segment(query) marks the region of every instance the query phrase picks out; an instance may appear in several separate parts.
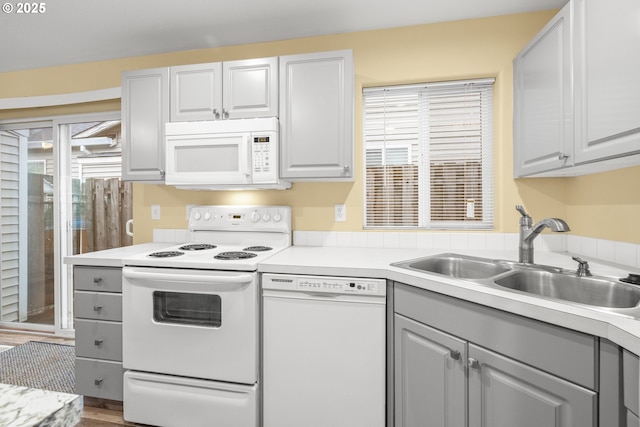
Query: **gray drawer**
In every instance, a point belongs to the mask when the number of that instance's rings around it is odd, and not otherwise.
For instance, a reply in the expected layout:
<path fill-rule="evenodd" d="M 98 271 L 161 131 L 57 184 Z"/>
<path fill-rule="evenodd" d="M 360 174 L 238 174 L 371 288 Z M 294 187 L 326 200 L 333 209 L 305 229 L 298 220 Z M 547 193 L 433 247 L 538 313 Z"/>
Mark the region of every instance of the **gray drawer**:
<path fill-rule="evenodd" d="M 105 361 L 93 359 L 76 358 L 75 363 L 75 390 L 77 394 L 99 398 L 119 401 L 123 401 L 123 378 L 124 370 L 120 362 Z"/>
<path fill-rule="evenodd" d="M 80 318 L 100 320 L 122 321 L 122 295 L 118 294 L 98 292 L 92 292 L 76 291 L 74 295 L 74 303 L 75 317 Z"/>
<path fill-rule="evenodd" d="M 78 319 L 75 322 L 75 342 L 76 356 L 80 357 L 102 359 L 117 361 L 122 361 L 122 323 L 90 320 Z"/>
<path fill-rule="evenodd" d="M 639 357 L 625 349 L 623 351 L 623 379 L 624 401 L 625 407 L 636 415 L 640 415 L 639 408 L 639 381 L 638 383 L 640 367 L 639 362 Z"/>
<path fill-rule="evenodd" d="M 430 326 L 535 367 L 593 390 L 596 388 L 598 347 L 597 339 L 593 336 L 499 310 L 399 283 L 394 283 L 394 308 L 395 312 Z"/>
<path fill-rule="evenodd" d="M 122 269 L 117 267 L 103 267 L 81 266 L 74 266 L 74 286 L 75 290 L 82 290 L 104 292 L 122 292 Z"/>

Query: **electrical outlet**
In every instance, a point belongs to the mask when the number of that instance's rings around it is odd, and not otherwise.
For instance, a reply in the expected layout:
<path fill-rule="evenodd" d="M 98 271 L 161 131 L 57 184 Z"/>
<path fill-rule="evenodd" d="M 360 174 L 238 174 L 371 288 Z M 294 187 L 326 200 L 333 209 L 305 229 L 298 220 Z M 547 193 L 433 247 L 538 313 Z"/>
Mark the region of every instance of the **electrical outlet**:
<path fill-rule="evenodd" d="M 154 220 L 160 220 L 160 205 L 151 205 L 151 219 Z"/>
<path fill-rule="evenodd" d="M 346 206 L 343 204 L 336 204 L 335 207 L 335 221 L 338 222 L 345 222 L 346 220 Z"/>

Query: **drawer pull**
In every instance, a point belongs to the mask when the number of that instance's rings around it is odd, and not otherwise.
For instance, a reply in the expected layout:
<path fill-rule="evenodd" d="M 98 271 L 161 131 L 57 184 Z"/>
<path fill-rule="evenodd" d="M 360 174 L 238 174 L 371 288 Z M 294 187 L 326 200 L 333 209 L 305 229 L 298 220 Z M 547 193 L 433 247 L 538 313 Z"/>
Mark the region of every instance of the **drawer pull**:
<path fill-rule="evenodd" d="M 102 277 L 94 277 L 93 279 L 93 283 L 95 284 L 99 284 L 102 283 L 103 280 Z"/>
<path fill-rule="evenodd" d="M 98 347 L 102 345 L 103 341 L 103 339 L 97 339 L 95 340 L 94 341 L 94 345 Z"/>
<path fill-rule="evenodd" d="M 459 360 L 461 356 L 461 353 L 459 351 L 455 350 L 451 349 L 453 350 L 450 350 L 450 354 L 451 358 L 455 360 Z"/>
<path fill-rule="evenodd" d="M 102 382 L 103 382 L 103 378 L 99 378 L 94 380 L 94 385 L 97 386 L 101 386 Z"/>
<path fill-rule="evenodd" d="M 98 312 L 102 311 L 103 308 L 102 305 L 94 305 L 93 307 L 94 311 Z"/>

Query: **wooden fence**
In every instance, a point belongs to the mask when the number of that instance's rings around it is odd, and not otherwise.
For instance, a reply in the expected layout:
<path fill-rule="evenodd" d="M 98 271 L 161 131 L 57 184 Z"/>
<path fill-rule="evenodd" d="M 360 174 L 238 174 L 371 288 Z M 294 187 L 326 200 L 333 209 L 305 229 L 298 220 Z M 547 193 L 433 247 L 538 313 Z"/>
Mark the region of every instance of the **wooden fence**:
<path fill-rule="evenodd" d="M 126 222 L 132 218 L 132 186 L 130 182 L 124 182 L 117 178 L 105 179 L 87 179 L 83 185 L 82 204 L 83 205 L 81 226 L 77 228 L 77 253 L 83 253 L 131 245 L 132 237 L 126 235 Z"/>

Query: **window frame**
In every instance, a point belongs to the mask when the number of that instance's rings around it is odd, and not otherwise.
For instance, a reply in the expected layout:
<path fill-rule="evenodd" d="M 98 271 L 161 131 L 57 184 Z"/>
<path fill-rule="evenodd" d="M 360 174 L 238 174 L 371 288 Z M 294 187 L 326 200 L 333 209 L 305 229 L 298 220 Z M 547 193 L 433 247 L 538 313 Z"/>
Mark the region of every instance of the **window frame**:
<path fill-rule="evenodd" d="M 494 103 L 495 79 L 491 78 L 406 85 L 392 85 L 363 88 L 362 94 L 363 146 L 363 228 L 368 230 L 401 229 L 426 230 L 492 230 L 495 226 L 495 191 L 493 157 L 494 137 Z M 477 93 L 478 99 L 476 108 L 480 110 L 480 134 L 479 138 L 481 177 L 475 182 L 481 186 L 481 207 L 476 208 L 481 212 L 481 219 L 476 221 L 452 220 L 435 220 L 431 218 L 431 173 L 430 155 L 433 141 L 429 139 L 429 119 L 427 115 L 428 98 L 442 90 L 460 89 L 461 96 L 467 88 L 471 88 L 470 93 Z M 416 138 L 413 143 L 405 142 L 400 143 L 409 145 L 411 151 L 418 147 L 418 160 L 413 165 L 418 167 L 418 177 L 416 181 L 418 196 L 416 201 L 418 212 L 417 225 L 409 224 L 394 225 L 390 224 L 373 225 L 368 222 L 369 199 L 367 194 L 369 189 L 367 151 L 378 148 L 384 152 L 386 148 L 398 145 L 395 140 L 389 145 L 385 144 L 387 135 L 398 137 L 398 134 L 384 133 L 380 142 L 380 135 L 375 135 L 375 140 L 366 140 L 375 133 L 370 130 L 382 128 L 386 118 L 381 122 L 368 117 L 367 104 L 367 95 L 382 97 L 384 93 L 390 93 L 396 96 L 415 93 L 416 103 L 415 117 L 411 117 L 417 124 Z M 397 109 L 400 104 L 384 105 L 383 111 Z M 394 207 L 393 202 L 381 204 L 377 208 Z M 386 171 L 382 171 L 383 179 L 386 179 Z M 385 165 L 383 160 L 382 167 L 391 165 Z"/>

